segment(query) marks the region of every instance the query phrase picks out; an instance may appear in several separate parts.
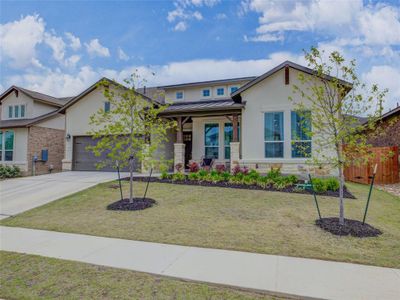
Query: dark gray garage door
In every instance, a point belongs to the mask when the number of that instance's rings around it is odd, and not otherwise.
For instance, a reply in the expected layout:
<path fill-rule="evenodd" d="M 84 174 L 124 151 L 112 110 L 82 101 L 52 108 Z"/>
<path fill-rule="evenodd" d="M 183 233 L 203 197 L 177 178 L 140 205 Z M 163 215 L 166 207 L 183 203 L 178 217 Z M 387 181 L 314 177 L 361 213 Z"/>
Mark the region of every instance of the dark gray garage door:
<path fill-rule="evenodd" d="M 81 136 L 79 137 L 74 137 L 73 150 L 73 170 L 80 171 L 95 171 L 99 169 L 96 168 L 96 164 L 107 159 L 106 157 L 106 153 L 103 153 L 101 157 L 97 157 L 90 151 L 86 150 L 86 147 L 90 145 L 94 145 L 98 142 L 89 136 Z M 103 171 L 116 171 L 111 166 L 107 166 L 99 170 Z M 135 171 L 140 171 L 140 165 L 135 161 Z M 125 167 L 122 171 L 129 171 L 129 167 Z"/>

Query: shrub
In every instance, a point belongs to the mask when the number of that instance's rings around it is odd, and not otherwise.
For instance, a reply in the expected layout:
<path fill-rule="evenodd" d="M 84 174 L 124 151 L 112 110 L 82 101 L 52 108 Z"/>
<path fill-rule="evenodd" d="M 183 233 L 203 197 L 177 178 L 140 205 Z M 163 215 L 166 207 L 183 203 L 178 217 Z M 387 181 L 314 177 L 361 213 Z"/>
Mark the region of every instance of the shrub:
<path fill-rule="evenodd" d="M 198 180 L 199 178 L 199 174 L 197 173 L 191 172 L 193 173 L 189 173 L 188 178 L 189 180 L 194 181 Z"/>
<path fill-rule="evenodd" d="M 179 173 L 174 173 L 172 176 L 172 180 L 175 181 L 184 181 L 186 177 L 185 176 L 183 173 L 177 172 Z"/>
<path fill-rule="evenodd" d="M 183 164 L 181 163 L 179 163 L 175 165 L 175 168 L 178 173 L 182 173 L 183 171 Z"/>
<path fill-rule="evenodd" d="M 0 178 L 2 179 L 9 178 L 13 178 L 21 176 L 21 171 L 19 167 L 17 166 L 0 165 Z"/>
<path fill-rule="evenodd" d="M 224 181 L 228 181 L 231 176 L 229 172 L 225 171 L 226 172 L 222 172 L 220 175 L 223 179 Z"/>
<path fill-rule="evenodd" d="M 193 161 L 194 162 L 190 162 L 188 165 L 189 169 L 189 172 L 193 173 L 194 172 L 198 172 L 200 168 L 198 163 Z"/>
<path fill-rule="evenodd" d="M 204 180 L 208 174 L 209 173 L 205 170 L 201 170 L 196 174 L 198 174 L 198 178 L 201 180 Z"/>
<path fill-rule="evenodd" d="M 281 190 L 288 187 L 292 185 L 293 184 L 289 181 L 288 177 L 280 176 L 279 176 L 273 179 L 273 185 L 276 189 Z"/>
<path fill-rule="evenodd" d="M 337 178 L 332 177 L 330 178 L 325 179 L 325 183 L 327 190 L 333 191 L 337 191 L 338 190 L 340 186 L 339 182 Z"/>
<path fill-rule="evenodd" d="M 313 178 L 312 181 L 313 188 L 315 192 L 325 192 L 327 191 L 327 187 L 324 180 L 320 178 Z"/>
<path fill-rule="evenodd" d="M 241 173 L 241 169 L 239 165 L 235 165 L 235 166 L 232 170 L 232 175 L 236 176 L 237 174 Z"/>
<path fill-rule="evenodd" d="M 294 175 L 290 175 L 286 177 L 288 182 L 289 182 L 293 185 L 297 183 L 298 182 L 298 178 Z"/>
<path fill-rule="evenodd" d="M 267 173 L 267 177 L 273 179 L 278 177 L 282 175 L 281 174 L 280 169 L 272 169 Z"/>
<path fill-rule="evenodd" d="M 225 165 L 221 164 L 217 164 L 219 165 L 216 165 L 216 170 L 218 173 L 222 173 L 226 171 L 226 169 Z"/>
<path fill-rule="evenodd" d="M 162 171 L 160 178 L 163 179 L 169 179 L 170 177 L 170 176 L 166 171 Z"/>
<path fill-rule="evenodd" d="M 246 175 L 249 173 L 249 169 L 245 166 L 241 169 L 241 174 L 242 172 L 245 176 Z"/>
<path fill-rule="evenodd" d="M 244 175 L 242 181 L 243 184 L 248 185 L 252 185 L 257 181 L 253 178 L 251 177 L 253 176 L 248 175 Z"/>
<path fill-rule="evenodd" d="M 256 170 L 252 170 L 248 172 L 248 176 L 250 176 L 254 181 L 258 181 L 257 180 L 260 176 L 260 175 Z"/>

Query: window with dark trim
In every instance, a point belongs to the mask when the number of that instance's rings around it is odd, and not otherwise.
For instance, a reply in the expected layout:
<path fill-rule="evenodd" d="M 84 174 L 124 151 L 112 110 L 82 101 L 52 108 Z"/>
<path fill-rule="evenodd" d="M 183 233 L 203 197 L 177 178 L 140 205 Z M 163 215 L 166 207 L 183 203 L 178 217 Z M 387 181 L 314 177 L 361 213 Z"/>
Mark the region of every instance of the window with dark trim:
<path fill-rule="evenodd" d="M 109 112 L 110 110 L 110 103 L 111 102 L 108 101 L 104 102 L 104 110 L 105 112 Z"/>
<path fill-rule="evenodd" d="M 306 158 L 311 156 L 312 145 L 311 138 L 311 111 L 300 111 L 302 112 L 291 111 L 291 148 L 292 158 Z"/>
<path fill-rule="evenodd" d="M 205 157 L 218 159 L 219 155 L 219 124 L 215 123 L 216 124 L 205 124 L 204 138 L 205 138 L 204 142 L 205 146 Z"/>

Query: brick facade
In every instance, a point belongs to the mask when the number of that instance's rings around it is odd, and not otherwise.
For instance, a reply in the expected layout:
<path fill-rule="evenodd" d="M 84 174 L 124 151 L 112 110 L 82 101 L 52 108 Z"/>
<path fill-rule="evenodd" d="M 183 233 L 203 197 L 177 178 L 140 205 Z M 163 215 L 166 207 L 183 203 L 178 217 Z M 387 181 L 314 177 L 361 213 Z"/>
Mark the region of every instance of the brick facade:
<path fill-rule="evenodd" d="M 37 155 L 39 160 L 41 159 L 41 149 L 48 149 L 48 161 L 44 162 L 38 161 L 35 165 L 35 174 L 37 175 L 50 173 L 50 166 L 53 166 L 52 172 L 60 172 L 62 169 L 62 159 L 64 158 L 65 136 L 65 131 L 63 130 L 33 126 L 29 128 L 28 135 L 28 150 L 27 154 L 28 168 L 28 173 L 32 175 L 32 159 L 35 154 Z"/>
<path fill-rule="evenodd" d="M 368 143 L 372 144 L 374 147 L 391 146 L 400 146 L 400 110 L 398 113 L 384 119 L 380 121 L 377 125 L 377 129 L 373 131 L 369 131 L 366 133 L 368 137 Z"/>

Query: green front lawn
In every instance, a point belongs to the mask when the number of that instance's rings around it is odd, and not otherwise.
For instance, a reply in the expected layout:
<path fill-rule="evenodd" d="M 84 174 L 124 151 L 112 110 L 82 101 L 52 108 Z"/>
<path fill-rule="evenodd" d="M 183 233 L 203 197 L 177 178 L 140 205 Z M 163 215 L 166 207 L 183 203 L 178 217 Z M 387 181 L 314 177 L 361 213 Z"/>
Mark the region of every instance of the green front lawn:
<path fill-rule="evenodd" d="M 213 285 L 181 281 L 137 272 L 51 258 L 0 251 L 0 263 L 1 267 L 0 278 L 0 298 L 9 299 L 141 299 L 248 299 L 278 299 L 268 295 Z"/>
<path fill-rule="evenodd" d="M 367 222 L 383 231 L 383 235 L 373 238 L 336 237 L 313 225 L 317 215 L 312 196 L 300 194 L 207 187 L 151 183 L 148 196 L 158 201 L 157 206 L 137 212 L 109 211 L 104 208 L 119 197 L 119 190 L 110 188 L 110 183 L 99 185 L 0 222 L 3 225 L 42 229 L 165 243 L 227 249 L 292 256 L 324 259 L 400 268 L 400 198 L 374 189 Z M 368 186 L 348 184 L 349 189 L 358 199 L 345 199 L 346 217 L 361 220 L 368 192 Z M 324 216 L 338 216 L 338 199 L 330 197 L 319 197 L 321 211 Z M 145 184 L 136 182 L 135 186 L 137 195 L 143 195 Z M 125 195 L 128 195 L 128 182 L 123 182 Z"/>

